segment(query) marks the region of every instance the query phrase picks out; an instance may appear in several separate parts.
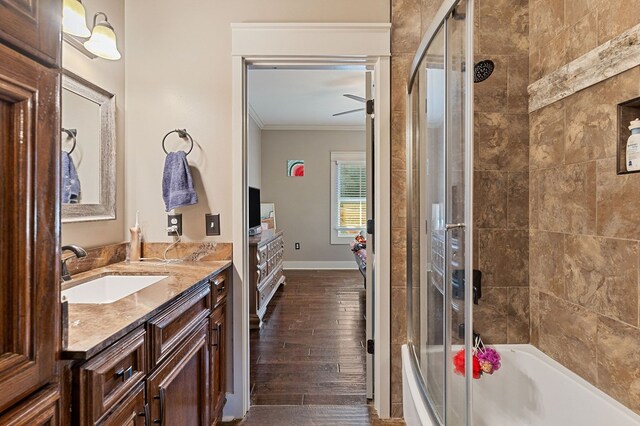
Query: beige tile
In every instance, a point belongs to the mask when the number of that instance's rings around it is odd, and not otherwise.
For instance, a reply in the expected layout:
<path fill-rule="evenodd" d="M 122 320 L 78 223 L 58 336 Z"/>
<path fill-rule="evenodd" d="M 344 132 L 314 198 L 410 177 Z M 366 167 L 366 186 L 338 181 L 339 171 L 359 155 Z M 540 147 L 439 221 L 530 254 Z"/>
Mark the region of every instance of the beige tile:
<path fill-rule="evenodd" d="M 578 235 L 566 235 L 565 240 L 564 271 L 566 287 L 567 299 L 598 313 L 612 317 L 633 325 L 638 325 L 638 243 L 633 241 Z"/>
<path fill-rule="evenodd" d="M 479 113 L 475 113 L 475 127 L 474 131 L 477 142 L 478 152 L 477 160 L 474 166 L 476 170 L 522 171 L 527 169 L 529 145 L 528 124 L 528 114 Z"/>
<path fill-rule="evenodd" d="M 530 84 L 538 80 L 542 77 L 542 72 L 540 58 L 540 49 L 532 46 L 529 52 L 529 84 Z"/>
<path fill-rule="evenodd" d="M 529 219 L 529 176 L 528 172 L 509 172 L 508 177 L 507 200 L 507 227 L 511 229 L 528 229 Z"/>
<path fill-rule="evenodd" d="M 596 382 L 596 350 L 597 328 L 597 314 L 581 307 L 542 293 L 540 293 L 539 328 L 539 345 L 540 349 L 556 360 L 569 368 L 579 375 L 592 383 Z"/>
<path fill-rule="evenodd" d="M 542 76 L 548 75 L 560 68 L 567 63 L 567 43 L 569 36 L 569 29 L 563 29 L 540 50 L 540 64 Z"/>
<path fill-rule="evenodd" d="M 421 37 L 421 19 L 420 0 L 391 0 L 391 20 L 392 24 L 391 33 L 391 54 L 402 53 L 414 54 L 418 47 Z"/>
<path fill-rule="evenodd" d="M 573 163 L 611 157 L 616 154 L 617 131 L 617 103 L 636 97 L 640 95 L 640 87 L 638 83 L 640 76 L 640 68 L 630 71 L 607 80 L 589 88 L 576 93 L 565 100 L 566 116 L 565 159 L 567 163 Z"/>
<path fill-rule="evenodd" d="M 518 230 L 493 230 L 479 229 L 480 270 L 482 271 L 483 287 L 511 287 L 528 286 L 529 270 L 529 246 L 528 231 Z"/>
<path fill-rule="evenodd" d="M 391 170 L 391 195 L 392 217 L 392 222 L 395 217 L 407 217 L 407 201 L 406 197 L 407 193 L 406 182 L 406 171 L 402 170 Z"/>
<path fill-rule="evenodd" d="M 401 345 L 392 344 L 391 349 L 391 402 L 402 402 L 402 366 Z"/>
<path fill-rule="evenodd" d="M 564 102 L 560 101 L 534 112 L 530 116 L 530 139 L 529 162 L 531 169 L 538 169 L 552 167 L 562 164 L 564 156 L 564 136 L 565 132 L 564 107 Z"/>
<path fill-rule="evenodd" d="M 403 403 L 399 403 L 391 402 L 391 419 L 403 419 Z M 385 421 L 380 421 L 380 425 L 387 425 L 396 426 L 405 425 L 404 421 L 400 420 L 396 422 L 387 420 Z"/>
<path fill-rule="evenodd" d="M 392 114 L 391 121 L 391 166 L 392 170 L 406 170 L 406 120 L 404 112 Z"/>
<path fill-rule="evenodd" d="M 490 59 L 494 62 L 495 66 L 494 70 L 489 79 L 474 85 L 474 111 L 479 112 L 489 113 L 496 112 L 507 112 L 507 106 L 509 66 L 508 56 L 503 56 L 491 55 Z M 487 59 L 487 57 L 476 54 L 475 61 Z"/>
<path fill-rule="evenodd" d="M 507 343 L 507 288 L 503 287 L 497 288 L 483 288 L 483 293 L 478 305 L 474 306 L 473 318 L 474 322 L 473 326 L 475 331 L 481 334 L 483 341 L 488 344 L 496 344 Z"/>
<path fill-rule="evenodd" d="M 587 14 L 596 12 L 595 8 L 598 4 L 598 0 L 573 0 L 569 1 L 565 1 L 565 9 L 566 25 L 570 26 L 575 24 L 586 16 Z M 596 26 L 594 25 L 591 30 L 595 33 Z"/>
<path fill-rule="evenodd" d="M 600 2 L 598 9 L 598 45 L 602 44 L 620 34 L 630 28 L 636 25 L 640 22 L 640 0 L 607 0 Z"/>
<path fill-rule="evenodd" d="M 402 344 L 406 343 L 407 337 L 407 324 L 408 320 L 407 313 L 407 297 L 406 288 L 393 287 L 391 293 L 391 303 L 392 307 L 391 324 L 391 328 L 392 344 Z"/>
<path fill-rule="evenodd" d="M 529 229 L 538 229 L 539 225 L 538 221 L 539 207 L 539 178 L 540 172 L 536 170 L 529 171 Z"/>
<path fill-rule="evenodd" d="M 528 114 L 528 92 L 527 90 L 529 82 L 529 53 L 522 55 L 510 56 L 508 62 L 507 106 L 510 113 L 519 113 Z"/>
<path fill-rule="evenodd" d="M 598 380 L 598 387 L 636 412 L 640 415 L 640 329 L 626 325 L 617 321 L 601 316 L 598 322 L 598 360 L 597 364 Z"/>
<path fill-rule="evenodd" d="M 597 184 L 598 234 L 604 236 L 635 239 L 640 239 L 640 202 L 640 174 L 634 174 L 616 175 L 616 162 L 614 158 L 597 161 Z"/>
<path fill-rule="evenodd" d="M 407 54 L 396 54 L 391 59 L 391 113 L 403 113 L 406 111 L 407 93 L 407 79 L 413 55 Z"/>
<path fill-rule="evenodd" d="M 507 343 L 514 344 L 529 343 L 530 335 L 530 311 L 529 288 L 525 287 L 519 288 L 512 287 L 507 289 Z"/>
<path fill-rule="evenodd" d="M 540 173 L 539 195 L 540 199 L 539 210 L 539 229 L 556 232 L 594 234 L 596 229 L 596 183 L 595 162 L 589 162 L 545 170 Z"/>
<path fill-rule="evenodd" d="M 569 28 L 569 32 L 567 42 L 567 62 L 572 61 L 585 54 L 598 46 L 597 39 L 597 32 L 594 30 L 597 25 L 597 14 L 595 10 L 593 10 Z M 573 3 L 571 0 L 567 4 Z"/>
<path fill-rule="evenodd" d="M 406 253 L 407 255 L 406 246 L 406 230 L 401 228 L 392 228 L 391 233 L 392 240 L 391 263 L 391 283 L 392 287 L 397 287 L 406 288 Z"/>
<path fill-rule="evenodd" d="M 499 171 L 476 171 L 474 174 L 474 225 L 481 228 L 505 228 L 507 224 L 508 180 L 508 173 Z"/>
<path fill-rule="evenodd" d="M 480 2 L 479 17 L 480 24 L 478 34 L 480 51 L 495 54 L 524 54 L 528 53 L 529 23 L 529 0 L 494 0 L 490 2 Z"/>
<path fill-rule="evenodd" d="M 554 233 L 532 230 L 530 233 L 530 261 L 529 265 L 530 275 L 530 286 L 534 290 L 554 295 L 561 298 L 565 298 L 564 263 L 564 235 L 559 233 Z"/>
<path fill-rule="evenodd" d="M 564 0 L 530 0 L 530 34 L 531 40 L 538 47 L 544 46 L 550 42 L 558 32 L 564 28 Z"/>
<path fill-rule="evenodd" d="M 530 307 L 530 341 L 533 346 L 539 347 L 539 328 L 540 319 L 539 310 L 540 312 L 539 304 L 539 294 L 536 290 L 530 289 L 530 301 L 529 299 Z"/>
<path fill-rule="evenodd" d="M 428 28 L 432 23 L 435 16 L 438 10 L 442 3 L 442 0 L 421 0 L 421 37 L 425 33 Z"/>

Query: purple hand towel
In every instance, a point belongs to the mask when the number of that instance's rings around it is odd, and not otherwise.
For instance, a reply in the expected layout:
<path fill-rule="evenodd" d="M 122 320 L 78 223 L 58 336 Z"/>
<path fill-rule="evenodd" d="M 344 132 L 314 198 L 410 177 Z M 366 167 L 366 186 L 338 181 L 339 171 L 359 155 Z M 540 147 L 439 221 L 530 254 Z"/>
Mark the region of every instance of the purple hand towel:
<path fill-rule="evenodd" d="M 194 188 L 190 167 L 187 162 L 186 153 L 183 151 L 169 152 L 166 157 L 163 175 L 162 189 L 166 212 L 178 207 L 196 204 L 198 201 L 197 194 Z"/>

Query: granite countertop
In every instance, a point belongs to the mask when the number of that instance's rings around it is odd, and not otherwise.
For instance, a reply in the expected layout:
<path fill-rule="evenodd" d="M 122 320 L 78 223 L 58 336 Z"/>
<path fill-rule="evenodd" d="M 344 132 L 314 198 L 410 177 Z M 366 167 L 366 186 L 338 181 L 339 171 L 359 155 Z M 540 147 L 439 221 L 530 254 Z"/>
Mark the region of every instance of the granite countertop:
<path fill-rule="evenodd" d="M 231 261 L 208 261 L 186 262 L 179 263 L 143 262 L 130 263 L 122 262 L 74 275 L 72 280 L 62 284 L 62 291 L 96 278 L 107 275 L 168 275 L 168 277 L 132 294 L 112 303 L 104 304 L 68 304 L 67 343 L 63 342 L 62 359 L 87 359 L 93 356 L 158 313 L 174 299 L 197 285 L 208 281 L 209 277 L 220 272 L 231 265 Z"/>

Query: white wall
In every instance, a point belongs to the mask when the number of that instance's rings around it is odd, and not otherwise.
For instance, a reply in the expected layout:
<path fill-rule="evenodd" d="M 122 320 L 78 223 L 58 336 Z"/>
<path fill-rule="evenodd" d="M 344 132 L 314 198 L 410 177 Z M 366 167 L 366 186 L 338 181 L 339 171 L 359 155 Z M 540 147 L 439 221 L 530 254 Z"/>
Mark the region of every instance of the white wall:
<path fill-rule="evenodd" d="M 125 208 L 125 178 L 124 174 L 125 166 L 125 115 L 124 111 L 125 101 L 125 65 L 127 58 L 127 53 L 125 49 L 125 7 L 124 0 L 92 0 L 84 3 L 87 14 L 87 23 L 91 27 L 93 15 L 98 11 L 106 12 L 117 35 L 118 48 L 124 57 L 118 61 L 110 61 L 98 58 L 90 59 L 63 41 L 62 60 L 63 68 L 99 86 L 115 95 L 116 107 L 116 165 L 117 183 L 116 220 L 62 224 L 62 244 L 78 244 L 87 248 L 122 242 L 129 221 L 125 220 L 124 214 Z"/>
<path fill-rule="evenodd" d="M 335 151 L 365 151 L 365 131 L 336 131 L 332 130 L 312 131 L 282 131 L 262 130 L 262 185 L 261 196 L 262 202 L 275 202 L 277 229 L 283 229 L 285 242 L 284 260 L 285 264 L 301 266 L 310 262 L 324 262 L 323 267 L 348 266 L 338 262 L 348 262 L 356 267 L 353 255 L 348 245 L 331 245 L 331 171 L 330 152 Z M 287 160 L 305 160 L 305 177 L 287 177 Z M 294 250 L 294 242 L 300 242 L 300 250 Z"/>
<path fill-rule="evenodd" d="M 161 179 L 164 156 L 160 144 L 164 133 L 177 127 L 186 127 L 199 145 L 188 158 L 195 170 L 195 180 L 201 202 L 197 205 L 182 209 L 185 240 L 204 241 L 204 213 L 221 213 L 221 236 L 208 239 L 223 241 L 232 241 L 232 216 L 240 213 L 232 211 L 231 128 L 231 22 L 389 22 L 389 0 L 319 0 L 315 1 L 285 0 L 204 1 L 186 0 L 179 3 L 168 0 L 135 0 L 126 2 L 127 29 L 126 102 L 127 218 L 133 217 L 135 210 L 140 210 L 144 237 L 151 241 L 166 240 L 166 217 L 161 195 Z"/>
<path fill-rule="evenodd" d="M 262 131 L 253 118 L 254 117 L 249 116 L 248 123 L 247 141 L 248 173 L 248 178 L 249 186 L 256 188 L 261 188 L 261 169 L 262 147 L 261 136 Z"/>

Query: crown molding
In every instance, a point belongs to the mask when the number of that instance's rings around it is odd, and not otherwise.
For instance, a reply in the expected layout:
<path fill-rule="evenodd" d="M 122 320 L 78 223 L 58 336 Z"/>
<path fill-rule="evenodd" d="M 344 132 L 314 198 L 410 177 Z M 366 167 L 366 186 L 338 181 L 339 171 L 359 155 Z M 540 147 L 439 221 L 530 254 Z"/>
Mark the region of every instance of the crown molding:
<path fill-rule="evenodd" d="M 249 105 L 248 103 L 248 113 L 249 115 L 254 121 L 261 130 L 264 130 L 265 126 L 264 122 L 260 116 L 250 103 Z"/>
<path fill-rule="evenodd" d="M 261 130 L 268 131 L 356 131 L 365 132 L 365 126 L 339 125 L 265 125 Z"/>

